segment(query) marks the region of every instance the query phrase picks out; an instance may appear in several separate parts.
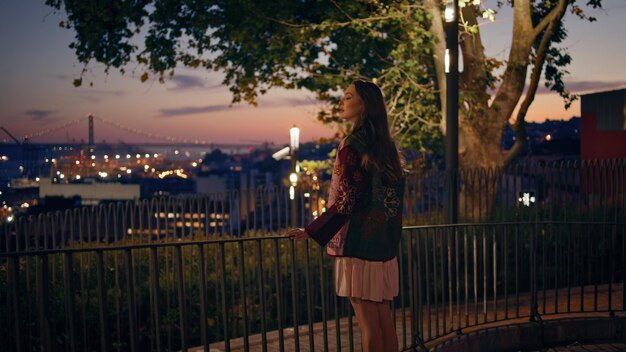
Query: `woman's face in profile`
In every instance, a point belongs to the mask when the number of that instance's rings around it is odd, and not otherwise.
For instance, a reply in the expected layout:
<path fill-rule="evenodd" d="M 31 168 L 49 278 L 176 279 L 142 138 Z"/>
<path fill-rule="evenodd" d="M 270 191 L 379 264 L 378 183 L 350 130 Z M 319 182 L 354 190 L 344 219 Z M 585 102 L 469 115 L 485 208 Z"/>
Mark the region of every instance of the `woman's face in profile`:
<path fill-rule="evenodd" d="M 354 123 L 358 117 L 363 113 L 363 105 L 361 99 L 358 95 L 355 87 L 353 83 L 344 91 L 344 96 L 340 99 L 338 118 L 346 120 L 352 120 Z"/>

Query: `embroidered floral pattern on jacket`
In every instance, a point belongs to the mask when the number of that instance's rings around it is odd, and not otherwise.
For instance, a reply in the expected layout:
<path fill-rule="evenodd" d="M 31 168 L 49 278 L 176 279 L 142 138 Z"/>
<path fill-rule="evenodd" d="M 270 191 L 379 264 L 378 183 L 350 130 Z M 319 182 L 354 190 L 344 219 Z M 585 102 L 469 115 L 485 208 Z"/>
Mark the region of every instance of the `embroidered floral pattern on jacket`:
<path fill-rule="evenodd" d="M 336 203 L 338 213 L 344 214 L 348 214 L 352 212 L 356 203 L 356 188 L 346 177 L 340 180 L 338 188 L 336 192 Z"/>
<path fill-rule="evenodd" d="M 401 205 L 401 202 L 394 188 L 386 187 L 384 189 L 384 196 L 385 194 L 384 200 L 385 214 L 387 218 L 391 218 L 397 216 L 399 209 Z"/>

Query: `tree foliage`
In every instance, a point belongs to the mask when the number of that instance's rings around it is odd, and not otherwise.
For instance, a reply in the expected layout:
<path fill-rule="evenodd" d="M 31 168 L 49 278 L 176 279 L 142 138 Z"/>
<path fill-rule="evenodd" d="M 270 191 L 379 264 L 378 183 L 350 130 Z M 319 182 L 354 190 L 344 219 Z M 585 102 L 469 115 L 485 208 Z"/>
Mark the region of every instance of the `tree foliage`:
<path fill-rule="evenodd" d="M 392 121 L 392 131 L 403 146 L 423 150 L 437 149 L 445 128 L 442 117 L 445 112 L 444 36 L 442 18 L 444 4 L 443 0 L 348 1 L 326 0 L 117 0 L 88 2 L 73 0 L 46 0 L 47 4 L 67 15 L 61 26 L 76 31 L 75 39 L 70 45 L 81 63 L 96 61 L 123 72 L 130 66 L 143 82 L 155 76 L 162 82 L 180 66 L 218 71 L 224 74 L 224 84 L 232 91 L 233 102 L 245 102 L 255 105 L 259 95 L 275 87 L 310 90 L 327 103 L 317 117 L 325 123 L 338 122 L 336 104 L 341 90 L 356 78 L 372 78 L 383 88 Z M 565 98 L 567 106 L 574 99 L 563 83 L 565 67 L 572 59 L 564 49 L 556 47 L 567 36 L 562 21 L 567 9 L 582 19 L 590 20 L 575 0 L 500 1 L 489 9 L 479 0 L 459 0 L 461 7 L 461 28 L 460 41 L 464 70 L 461 76 L 460 147 L 462 165 L 495 166 L 507 163 L 500 151 L 501 132 L 511 118 L 520 136 L 524 135 L 523 122 L 543 72 L 546 84 Z M 481 40 L 480 23 L 493 20 L 501 6 L 513 6 L 514 21 L 509 58 L 503 62 L 486 56 Z M 527 93 L 517 116 L 512 116 L 523 94 L 529 66 L 533 71 Z M 602 0 L 589 0 L 586 5 L 599 8 Z M 509 156 L 520 150 L 518 144 Z"/>

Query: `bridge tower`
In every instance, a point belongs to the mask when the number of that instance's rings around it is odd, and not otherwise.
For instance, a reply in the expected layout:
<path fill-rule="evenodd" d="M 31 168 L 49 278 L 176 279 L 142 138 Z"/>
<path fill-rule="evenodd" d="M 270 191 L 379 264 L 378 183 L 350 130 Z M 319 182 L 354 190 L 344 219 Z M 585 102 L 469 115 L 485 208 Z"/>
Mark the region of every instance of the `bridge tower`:
<path fill-rule="evenodd" d="M 88 125 L 89 123 L 88 132 L 88 145 L 90 152 L 94 152 L 94 131 L 93 118 L 94 120 L 93 114 L 90 113 L 88 116 Z"/>

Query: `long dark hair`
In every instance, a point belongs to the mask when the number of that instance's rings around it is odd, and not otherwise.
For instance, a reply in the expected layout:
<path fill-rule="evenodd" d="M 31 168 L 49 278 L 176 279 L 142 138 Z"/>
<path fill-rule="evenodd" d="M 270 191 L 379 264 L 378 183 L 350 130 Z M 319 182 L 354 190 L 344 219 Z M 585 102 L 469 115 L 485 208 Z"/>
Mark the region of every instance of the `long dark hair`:
<path fill-rule="evenodd" d="M 380 173 L 384 181 L 395 183 L 400 182 L 404 174 L 402 166 L 402 160 L 389 129 L 387 110 L 381 89 L 375 83 L 360 79 L 353 82 L 364 108 L 363 114 L 357 119 L 353 128 L 352 134 L 361 139 L 368 148 L 368 152 L 363 158 L 363 166 L 367 168 L 374 168 Z"/>

